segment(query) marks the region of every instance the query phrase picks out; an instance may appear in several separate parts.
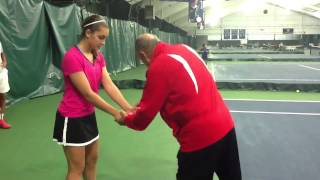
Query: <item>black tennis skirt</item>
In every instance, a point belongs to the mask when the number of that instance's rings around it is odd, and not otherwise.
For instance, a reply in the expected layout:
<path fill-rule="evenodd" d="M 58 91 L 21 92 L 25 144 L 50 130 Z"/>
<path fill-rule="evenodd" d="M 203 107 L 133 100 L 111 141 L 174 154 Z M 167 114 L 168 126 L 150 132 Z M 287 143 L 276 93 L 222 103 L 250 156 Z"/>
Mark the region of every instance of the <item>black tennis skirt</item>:
<path fill-rule="evenodd" d="M 85 146 L 90 144 L 95 141 L 99 138 L 99 134 L 96 119 L 95 113 L 93 113 L 83 117 L 71 118 L 62 116 L 57 110 L 56 116 L 53 135 L 53 141 L 56 141 L 59 145 L 68 146 Z"/>

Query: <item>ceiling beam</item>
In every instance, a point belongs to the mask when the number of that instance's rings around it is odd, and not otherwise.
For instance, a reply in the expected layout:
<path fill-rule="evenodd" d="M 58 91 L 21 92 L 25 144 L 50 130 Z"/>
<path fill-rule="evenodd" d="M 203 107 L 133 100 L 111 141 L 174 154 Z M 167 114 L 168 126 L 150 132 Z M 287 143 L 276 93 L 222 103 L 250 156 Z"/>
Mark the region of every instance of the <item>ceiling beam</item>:
<path fill-rule="evenodd" d="M 311 5 L 306 7 L 309 7 L 318 11 L 320 11 L 320 7 L 315 6 L 313 5 Z"/>
<path fill-rule="evenodd" d="M 186 19 L 187 20 L 181 19 L 180 21 L 176 21 L 173 25 L 178 26 L 178 27 L 183 28 L 188 26 L 189 27 L 196 27 L 197 25 L 197 23 L 191 23 Z"/>
<path fill-rule="evenodd" d="M 174 14 L 173 14 L 170 16 L 166 18 L 165 18 L 168 22 L 172 22 L 172 23 L 179 20 L 179 19 L 184 18 L 187 20 L 188 20 L 188 15 L 187 11 L 186 13 L 187 9 L 183 9 L 179 11 Z"/>
<path fill-rule="evenodd" d="M 179 15 L 173 18 L 171 22 L 170 20 L 171 23 L 176 25 L 189 23 L 188 16 L 187 14 L 183 14 Z"/>
<path fill-rule="evenodd" d="M 166 18 L 171 16 L 175 14 L 180 11 L 185 9 L 187 12 L 188 4 L 186 3 L 174 3 L 176 4 L 167 5 L 169 6 L 162 8 L 164 9 L 158 9 L 160 10 L 156 11 L 156 16 L 157 16 L 163 19 L 167 19 Z"/>

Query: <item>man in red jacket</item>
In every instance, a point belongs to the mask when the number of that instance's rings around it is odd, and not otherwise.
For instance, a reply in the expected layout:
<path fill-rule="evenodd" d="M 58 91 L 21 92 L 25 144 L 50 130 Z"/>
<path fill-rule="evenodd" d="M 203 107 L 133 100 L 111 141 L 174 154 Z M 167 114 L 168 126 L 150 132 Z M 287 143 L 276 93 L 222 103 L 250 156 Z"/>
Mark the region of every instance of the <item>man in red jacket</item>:
<path fill-rule="evenodd" d="M 220 180 L 241 180 L 241 173 L 237 143 L 233 120 L 227 107 L 217 89 L 214 79 L 201 58 L 193 49 L 184 44 L 170 45 L 160 41 L 155 35 L 149 34 L 143 34 L 138 37 L 136 41 L 136 52 L 139 57 L 148 67 L 146 75 L 146 82 L 142 98 L 134 111 L 128 113 L 124 119 L 118 121 L 119 124 L 125 125 L 130 128 L 141 131 L 148 126 L 159 111 L 163 119 L 172 130 L 174 135 L 180 144 L 180 149 L 178 153 L 178 165 L 177 180 L 212 180 L 214 171 L 217 174 Z"/>

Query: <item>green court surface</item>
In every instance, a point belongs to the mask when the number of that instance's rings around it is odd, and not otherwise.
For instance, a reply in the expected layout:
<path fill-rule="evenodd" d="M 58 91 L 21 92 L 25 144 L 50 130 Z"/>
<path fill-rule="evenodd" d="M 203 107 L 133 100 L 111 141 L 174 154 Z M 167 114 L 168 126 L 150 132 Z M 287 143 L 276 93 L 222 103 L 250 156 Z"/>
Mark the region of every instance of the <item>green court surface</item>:
<path fill-rule="evenodd" d="M 66 165 L 61 147 L 52 141 L 52 132 L 56 108 L 61 98 L 61 94 L 57 94 L 21 102 L 10 107 L 7 111 L 7 118 L 14 128 L 7 130 L 0 129 L 0 133 L 1 151 L 0 155 L 1 163 L 1 179 L 12 180 L 30 179 L 35 180 L 50 180 L 63 179 L 66 171 Z M 100 133 L 100 157 L 98 171 L 98 179 L 123 180 L 127 179 L 134 180 L 161 180 L 165 179 L 171 180 L 175 179 L 175 174 L 177 169 L 176 154 L 178 150 L 178 145 L 172 136 L 170 130 L 158 116 L 144 132 L 137 132 L 118 125 L 113 121 L 112 117 L 97 109 L 97 116 Z M 278 99 L 301 100 L 320 100 L 320 96 L 316 93 L 306 93 L 243 91 L 221 91 L 222 95 L 228 99 Z M 130 89 L 122 91 L 126 98 L 133 104 L 139 101 L 141 94 L 141 90 Z M 110 99 L 101 91 L 102 96 L 110 103 Z"/>

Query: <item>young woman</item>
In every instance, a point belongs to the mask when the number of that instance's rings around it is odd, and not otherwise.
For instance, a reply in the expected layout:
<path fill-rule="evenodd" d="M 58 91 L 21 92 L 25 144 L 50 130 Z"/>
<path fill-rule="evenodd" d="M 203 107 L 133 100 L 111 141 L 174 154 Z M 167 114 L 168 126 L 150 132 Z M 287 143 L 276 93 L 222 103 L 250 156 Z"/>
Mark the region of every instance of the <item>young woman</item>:
<path fill-rule="evenodd" d="M 106 68 L 104 56 L 99 51 L 100 47 L 104 46 L 105 41 L 109 34 L 109 29 L 107 24 L 103 17 L 96 15 L 92 15 L 84 20 L 82 27 L 81 41 L 77 45 L 69 49 L 63 59 L 61 67 L 64 75 L 65 87 L 63 98 L 59 105 L 56 117 L 53 138 L 57 143 L 62 145 L 68 165 L 67 180 L 80 180 L 82 176 L 86 180 L 96 180 L 96 165 L 98 157 L 98 139 L 99 137 L 94 107 L 96 107 L 107 113 L 111 114 L 116 120 L 123 118 L 123 113 L 120 112 L 100 97 L 98 93 L 101 82 L 105 91 L 124 111 L 129 111 L 132 107 L 125 99 L 119 90 L 114 84 L 110 78 Z"/>

